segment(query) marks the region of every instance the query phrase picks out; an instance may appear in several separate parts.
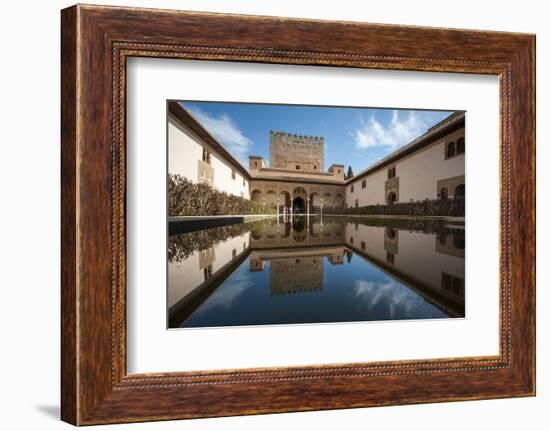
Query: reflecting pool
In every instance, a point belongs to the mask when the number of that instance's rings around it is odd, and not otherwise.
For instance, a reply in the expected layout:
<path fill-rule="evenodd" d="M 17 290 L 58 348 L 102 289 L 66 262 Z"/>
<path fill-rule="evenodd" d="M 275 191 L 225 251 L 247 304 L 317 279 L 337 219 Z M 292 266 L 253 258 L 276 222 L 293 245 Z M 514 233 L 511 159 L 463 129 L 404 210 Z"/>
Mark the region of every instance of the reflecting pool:
<path fill-rule="evenodd" d="M 464 226 L 439 220 L 416 219 L 364 218 L 296 216 L 290 219 L 280 216 L 252 222 L 231 225 L 169 236 L 168 255 L 168 319 L 170 328 L 239 326 L 246 325 L 314 323 L 451 318 L 464 317 L 464 253 L 465 243 Z"/>

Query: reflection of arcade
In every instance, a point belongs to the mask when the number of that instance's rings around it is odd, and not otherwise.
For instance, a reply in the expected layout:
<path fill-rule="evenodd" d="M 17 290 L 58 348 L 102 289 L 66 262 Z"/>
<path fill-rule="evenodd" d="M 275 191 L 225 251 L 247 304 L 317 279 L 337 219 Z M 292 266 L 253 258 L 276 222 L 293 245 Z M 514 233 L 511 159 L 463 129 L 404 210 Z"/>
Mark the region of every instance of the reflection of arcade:
<path fill-rule="evenodd" d="M 272 295 L 318 291 L 323 290 L 323 261 L 325 257 L 333 265 L 342 264 L 345 251 L 344 246 L 331 246 L 319 247 L 315 246 L 311 248 L 298 248 L 291 250 L 287 249 L 252 251 L 249 260 L 251 272 L 263 271 L 269 261 L 270 281 L 270 291 Z"/>
<path fill-rule="evenodd" d="M 277 220 L 273 220 L 251 231 L 250 244 L 251 248 L 256 249 L 298 247 L 317 245 L 344 244 L 344 239 L 345 223 L 336 221 L 320 221 L 317 217 L 281 217 Z"/>
<path fill-rule="evenodd" d="M 270 290 L 272 295 L 291 293 L 318 291 L 323 289 L 323 258 L 327 257 L 330 264 L 337 264 L 342 263 L 345 249 L 342 245 L 344 240 L 345 223 L 336 221 L 322 221 L 318 217 L 282 217 L 264 224 L 251 232 L 250 245 L 253 250 L 249 258 L 251 272 L 263 271 L 269 261 L 270 283 Z"/>
<path fill-rule="evenodd" d="M 452 316 L 459 317 L 464 316 L 465 291 L 464 280 L 464 252 L 465 244 L 463 228 L 443 229 L 436 235 L 428 235 L 422 232 L 395 228 L 390 226 L 383 228 L 361 224 L 350 223 L 346 227 L 346 245 L 395 279 L 408 286 L 422 295 L 428 301 Z"/>
<path fill-rule="evenodd" d="M 369 221 L 354 223 L 348 219 L 296 216 L 267 221 L 243 236 L 219 243 L 213 247 L 198 253 L 199 280 L 184 295 L 174 299 L 170 306 L 170 327 L 179 326 L 196 309 L 249 257 L 249 271 L 262 272 L 269 265 L 271 295 L 307 292 L 320 292 L 323 288 L 323 263 L 325 259 L 332 265 L 343 264 L 346 256 L 349 262 L 353 253 L 359 255 L 394 279 L 407 286 L 450 316 L 457 317 L 464 316 L 464 230 L 460 228 L 439 229 L 437 235 L 425 233 L 421 231 L 397 228 L 388 223 L 384 226 L 365 224 Z M 179 269 L 184 272 L 186 281 L 193 278 L 193 270 L 191 266 Z"/>

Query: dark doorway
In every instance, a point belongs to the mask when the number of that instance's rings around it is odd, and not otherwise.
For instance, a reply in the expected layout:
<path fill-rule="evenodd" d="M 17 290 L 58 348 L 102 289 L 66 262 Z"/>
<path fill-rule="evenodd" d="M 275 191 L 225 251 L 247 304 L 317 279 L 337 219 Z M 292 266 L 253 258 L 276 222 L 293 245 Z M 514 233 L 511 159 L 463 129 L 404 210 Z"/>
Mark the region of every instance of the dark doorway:
<path fill-rule="evenodd" d="M 299 197 L 294 198 L 292 205 L 293 205 L 293 213 L 296 214 L 305 213 L 305 202 L 303 198 L 298 196 Z"/>

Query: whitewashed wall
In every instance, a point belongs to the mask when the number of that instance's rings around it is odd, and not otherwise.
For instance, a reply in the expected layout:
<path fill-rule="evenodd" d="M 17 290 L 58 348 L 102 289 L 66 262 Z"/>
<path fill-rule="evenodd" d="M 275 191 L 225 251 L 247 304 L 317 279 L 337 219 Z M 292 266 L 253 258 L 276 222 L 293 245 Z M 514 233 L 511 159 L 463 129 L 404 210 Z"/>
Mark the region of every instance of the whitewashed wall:
<path fill-rule="evenodd" d="M 221 156 L 173 116 L 168 114 L 168 143 L 169 147 L 168 164 L 168 169 L 170 174 L 178 174 L 183 176 L 193 182 L 197 182 L 198 176 L 198 161 L 202 159 L 203 147 L 207 147 L 211 154 L 211 164 L 214 170 L 214 179 L 213 186 L 218 190 L 249 199 L 249 186 L 248 182 L 240 171 L 232 164 Z M 235 170 L 235 179 L 232 178 L 232 171 Z"/>
<path fill-rule="evenodd" d="M 445 160 L 445 142 L 456 141 L 458 137 L 464 136 L 464 127 L 452 133 L 408 157 L 403 158 L 396 163 L 396 175 L 399 179 L 399 202 L 405 202 L 437 198 L 437 184 L 439 180 L 465 175 L 465 155 L 463 154 Z M 367 182 L 365 190 L 362 186 L 362 177 L 346 186 L 346 201 L 349 206 L 355 206 L 355 200 L 359 199 L 359 206 L 382 204 L 386 204 L 385 189 L 388 166 L 381 169 L 366 177 Z M 352 183 L 354 187 L 354 193 L 350 192 Z"/>
<path fill-rule="evenodd" d="M 406 274 L 419 280 L 429 285 L 441 287 L 442 277 L 442 272 L 464 279 L 464 258 L 445 253 L 436 252 L 436 244 L 437 238 L 433 235 L 429 235 L 418 232 L 410 232 L 406 230 L 399 230 L 398 235 L 398 252 L 395 256 L 395 267 Z M 450 237 L 446 240 L 451 241 Z"/>
<path fill-rule="evenodd" d="M 203 268 L 200 267 L 199 251 L 195 251 L 189 258 L 176 263 L 169 264 L 168 268 L 168 307 L 171 307 L 194 290 L 204 282 L 204 277 Z M 241 255 L 249 246 L 249 231 L 239 236 L 234 237 L 219 243 L 213 247 L 214 259 L 212 263 L 212 276 L 215 276 L 218 271 L 224 266 L 233 260 L 233 250 L 237 251 L 237 257 Z"/>
<path fill-rule="evenodd" d="M 437 252 L 436 247 L 437 238 L 433 235 L 429 235 L 419 232 L 412 232 L 405 230 L 397 230 L 397 252 L 394 256 L 394 262 L 393 267 L 400 272 L 427 285 L 437 289 L 439 293 L 445 296 L 453 297 L 452 293 L 442 290 L 442 272 L 464 279 L 464 258 L 445 253 Z M 385 234 L 386 230 L 379 227 L 370 226 L 359 224 L 347 224 L 345 240 L 347 244 L 386 264 Z M 363 250 L 361 242 L 366 244 Z"/>

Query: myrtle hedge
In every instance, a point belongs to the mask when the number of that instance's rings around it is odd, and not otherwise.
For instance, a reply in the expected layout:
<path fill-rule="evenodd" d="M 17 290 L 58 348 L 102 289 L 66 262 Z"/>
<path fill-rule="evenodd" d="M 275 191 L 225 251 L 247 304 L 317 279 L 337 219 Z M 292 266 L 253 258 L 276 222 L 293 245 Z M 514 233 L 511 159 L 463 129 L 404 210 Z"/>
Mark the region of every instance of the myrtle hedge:
<path fill-rule="evenodd" d="M 359 207 L 337 208 L 326 209 L 324 213 L 359 215 L 398 215 L 421 216 L 443 216 L 464 217 L 465 213 L 465 200 L 462 198 L 454 198 L 456 199 L 438 200 L 430 200 L 396 203 L 389 205 L 372 205 Z"/>
<path fill-rule="evenodd" d="M 275 214 L 276 210 L 265 205 L 223 192 L 217 191 L 209 185 L 204 183 L 193 183 L 187 179 L 179 175 L 174 175 L 170 174 L 168 177 L 168 210 L 169 216 L 194 216 L 217 215 L 239 215 L 262 214 Z"/>
<path fill-rule="evenodd" d="M 404 230 L 421 232 L 429 234 L 438 233 L 446 229 L 447 222 L 443 219 L 411 218 L 390 218 L 368 217 L 370 216 L 349 218 L 341 217 L 334 217 L 326 216 L 323 221 L 337 221 L 341 219 L 348 223 L 379 227 L 384 227 L 393 228 L 399 230 Z"/>
<path fill-rule="evenodd" d="M 181 234 L 173 235 L 169 236 L 168 253 L 169 262 L 178 262 L 186 259 L 195 252 L 205 250 L 213 246 L 218 243 L 243 234 L 261 225 L 260 221 L 254 221 L 250 222 L 223 226 Z"/>

